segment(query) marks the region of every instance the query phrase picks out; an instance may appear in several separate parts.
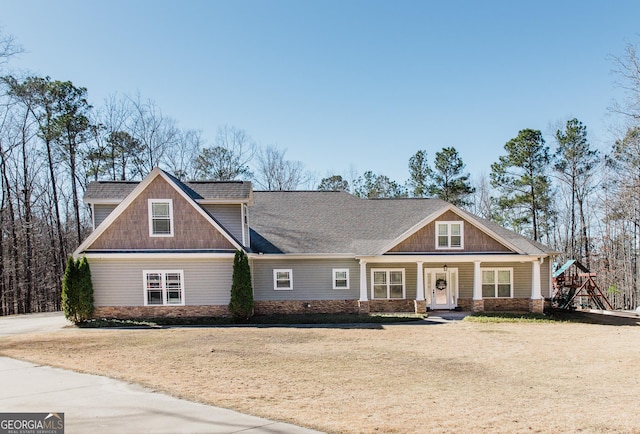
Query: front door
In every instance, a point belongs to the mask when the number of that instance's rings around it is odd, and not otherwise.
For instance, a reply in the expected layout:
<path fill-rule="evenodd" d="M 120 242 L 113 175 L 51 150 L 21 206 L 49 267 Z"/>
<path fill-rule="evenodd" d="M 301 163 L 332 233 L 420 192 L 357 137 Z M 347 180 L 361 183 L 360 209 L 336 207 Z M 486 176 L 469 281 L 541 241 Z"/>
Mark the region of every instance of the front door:
<path fill-rule="evenodd" d="M 458 270 L 455 268 L 443 268 L 439 269 L 425 269 L 425 288 L 427 304 L 430 308 L 435 310 L 440 309 L 452 309 L 457 306 L 457 293 L 458 287 L 457 280 Z"/>

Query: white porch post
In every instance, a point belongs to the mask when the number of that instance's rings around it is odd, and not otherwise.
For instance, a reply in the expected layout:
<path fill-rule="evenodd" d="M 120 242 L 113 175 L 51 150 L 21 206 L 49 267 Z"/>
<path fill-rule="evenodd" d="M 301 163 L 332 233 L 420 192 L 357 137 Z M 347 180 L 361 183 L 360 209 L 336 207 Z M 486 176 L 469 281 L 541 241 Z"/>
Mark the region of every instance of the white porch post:
<path fill-rule="evenodd" d="M 540 260 L 534 260 L 532 263 L 532 281 L 531 300 L 537 300 L 542 299 L 541 290 L 541 267 Z"/>
<path fill-rule="evenodd" d="M 482 295 L 482 280 L 481 261 L 474 261 L 474 276 L 473 291 L 473 295 L 471 303 L 471 310 L 474 312 L 484 312 L 484 301 Z"/>
<path fill-rule="evenodd" d="M 481 266 L 480 268 L 481 262 L 476 260 L 474 263 L 474 275 L 473 296 L 473 300 L 482 300 L 482 279 Z"/>
<path fill-rule="evenodd" d="M 417 264 L 417 287 L 416 300 L 419 301 L 425 301 L 424 282 L 423 261 L 418 261 Z"/>
<path fill-rule="evenodd" d="M 366 262 L 365 260 L 360 259 L 360 297 L 359 301 L 368 301 L 367 289 Z"/>

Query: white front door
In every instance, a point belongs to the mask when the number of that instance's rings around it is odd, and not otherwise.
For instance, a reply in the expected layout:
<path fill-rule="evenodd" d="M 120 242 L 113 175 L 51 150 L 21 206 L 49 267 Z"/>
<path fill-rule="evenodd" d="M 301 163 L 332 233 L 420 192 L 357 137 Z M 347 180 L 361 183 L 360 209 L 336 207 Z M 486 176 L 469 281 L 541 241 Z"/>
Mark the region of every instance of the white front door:
<path fill-rule="evenodd" d="M 438 269 L 425 269 L 425 289 L 427 304 L 430 308 L 435 310 L 440 309 L 454 309 L 457 305 L 458 283 L 458 272 L 457 268 L 449 268 L 445 269 L 442 268 Z"/>

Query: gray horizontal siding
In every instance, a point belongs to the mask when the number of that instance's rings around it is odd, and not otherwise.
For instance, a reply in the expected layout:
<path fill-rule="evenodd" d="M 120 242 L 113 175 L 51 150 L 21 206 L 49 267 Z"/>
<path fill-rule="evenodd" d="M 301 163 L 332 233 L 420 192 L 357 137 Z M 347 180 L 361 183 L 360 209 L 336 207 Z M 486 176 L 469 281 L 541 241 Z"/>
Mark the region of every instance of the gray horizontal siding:
<path fill-rule="evenodd" d="M 255 301 L 301 300 L 346 300 L 359 298 L 359 263 L 354 259 L 300 260 L 260 260 L 252 260 L 252 273 Z M 293 273 L 293 290 L 274 290 L 273 275 L 273 269 L 291 269 Z M 349 289 L 333 289 L 333 268 L 349 268 Z"/>
<path fill-rule="evenodd" d="M 116 204 L 93 204 L 94 220 L 94 227 L 98 227 L 100 223 L 102 223 L 108 216 L 117 206 Z"/>
<path fill-rule="evenodd" d="M 232 259 L 226 260 L 186 259 L 182 260 L 166 259 L 89 259 L 94 289 L 94 306 L 144 306 L 144 293 L 143 270 L 184 270 L 185 305 L 227 305 L 229 301 L 233 267 Z"/>
<path fill-rule="evenodd" d="M 513 268 L 514 294 L 514 298 L 530 298 L 532 285 L 532 262 L 516 263 L 494 263 L 482 262 L 481 268 Z M 459 271 L 459 297 L 464 298 L 470 298 L 473 296 L 474 264 L 471 263 L 467 264 L 449 264 L 453 267 L 458 267 Z M 543 297 L 549 297 L 549 267 L 546 262 L 541 265 L 541 288 Z"/>
<path fill-rule="evenodd" d="M 201 206 L 208 212 L 228 231 L 239 241 L 242 242 L 243 238 L 243 225 L 241 213 L 241 204 L 205 204 Z"/>
<path fill-rule="evenodd" d="M 528 262 L 523 263 L 482 263 L 481 268 L 513 268 L 513 285 L 514 283 L 513 294 L 514 298 L 531 298 L 532 280 L 532 263 Z"/>

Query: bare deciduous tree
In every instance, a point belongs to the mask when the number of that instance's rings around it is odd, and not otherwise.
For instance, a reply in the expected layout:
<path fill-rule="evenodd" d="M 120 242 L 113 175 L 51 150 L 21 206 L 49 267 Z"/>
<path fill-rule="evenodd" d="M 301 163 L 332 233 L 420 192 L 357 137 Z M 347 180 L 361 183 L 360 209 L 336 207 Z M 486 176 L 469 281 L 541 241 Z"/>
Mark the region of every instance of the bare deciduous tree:
<path fill-rule="evenodd" d="M 635 121 L 640 120 L 640 61 L 638 58 L 637 49 L 634 44 L 628 43 L 625 47 L 624 54 L 620 56 L 615 55 L 611 56 L 614 66 L 614 73 L 617 77 L 616 84 L 619 88 L 623 90 L 625 97 L 623 101 L 614 101 L 609 109 L 615 113 L 623 115 Z"/>
<path fill-rule="evenodd" d="M 23 52 L 22 46 L 18 45 L 12 35 L 5 34 L 0 27 L 0 72 L 4 71 L 3 70 L 3 66 L 8 63 L 9 59 L 14 56 L 18 54 Z"/>
<path fill-rule="evenodd" d="M 298 161 L 286 160 L 285 158 L 286 150 L 280 150 L 274 146 L 267 146 L 258 153 L 257 164 L 257 168 L 254 179 L 259 187 L 271 191 L 295 190 L 300 185 L 308 181 L 309 175 L 305 173 L 302 163 Z"/>
<path fill-rule="evenodd" d="M 163 165 L 168 151 L 177 145 L 180 137 L 179 131 L 174 120 L 164 115 L 160 109 L 154 102 L 148 99 L 144 101 L 139 95 L 134 99 L 130 99 L 133 109 L 128 129 L 130 133 L 142 146 L 143 152 L 138 155 L 136 161 L 137 175 L 143 177 L 155 167 L 159 167 Z"/>
<path fill-rule="evenodd" d="M 166 164 L 170 172 L 176 177 L 181 180 L 191 180 L 196 179 L 196 162 L 200 151 L 204 142 L 201 132 L 196 130 L 186 130 L 179 133 L 179 140 L 172 150 L 167 156 L 167 160 Z"/>
<path fill-rule="evenodd" d="M 226 125 L 219 128 L 216 135 L 214 146 L 202 149 L 195 162 L 195 170 L 197 179 L 205 179 L 225 181 L 251 177 L 251 172 L 249 168 L 249 164 L 254 157 L 256 150 L 256 145 L 244 130 L 236 127 Z"/>

